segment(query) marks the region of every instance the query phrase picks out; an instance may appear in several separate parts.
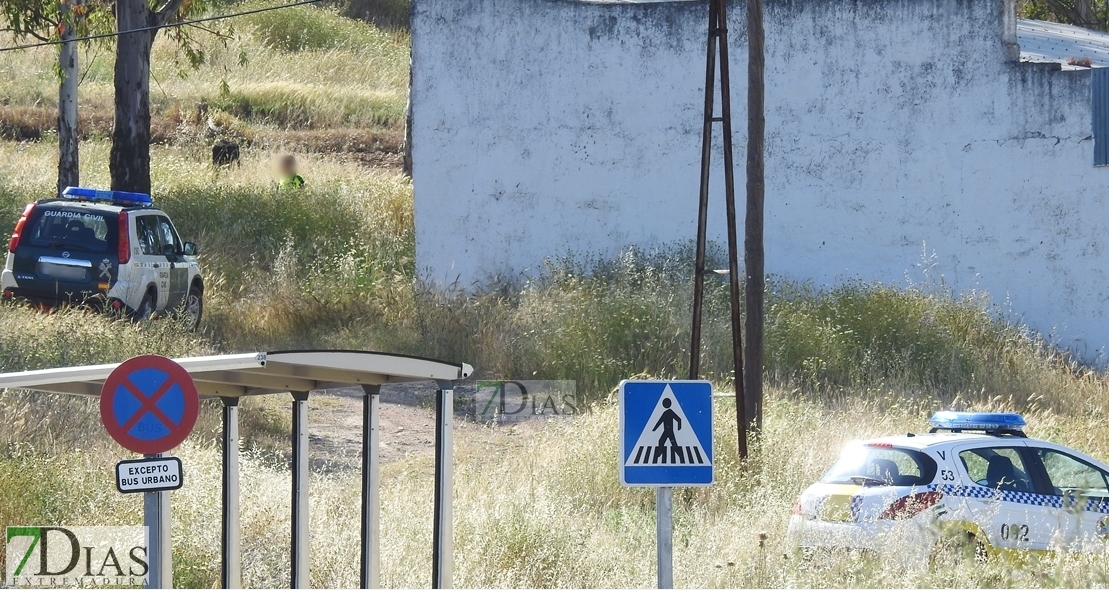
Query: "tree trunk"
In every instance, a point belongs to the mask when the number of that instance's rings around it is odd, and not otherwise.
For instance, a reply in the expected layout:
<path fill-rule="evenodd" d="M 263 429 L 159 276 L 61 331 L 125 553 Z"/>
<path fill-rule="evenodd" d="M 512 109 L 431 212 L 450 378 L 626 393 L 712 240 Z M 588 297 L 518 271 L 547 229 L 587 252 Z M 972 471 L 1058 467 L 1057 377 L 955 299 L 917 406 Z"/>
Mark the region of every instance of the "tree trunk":
<path fill-rule="evenodd" d="M 1089 0 L 1075 0 L 1074 4 L 1078 19 L 1077 25 L 1087 28 L 1098 28 L 1099 24 L 1093 10 L 1092 2 Z"/>
<path fill-rule="evenodd" d="M 1104 24 L 1099 21 L 1095 11 L 1095 2 L 1092 0 L 1076 0 L 1076 6 L 1079 7 L 1084 23 L 1085 27 L 1094 29 L 1103 28 Z"/>
<path fill-rule="evenodd" d="M 79 186 L 79 143 L 77 113 L 77 102 L 78 80 L 77 71 L 78 45 L 75 39 L 75 28 L 70 24 L 66 24 L 61 37 L 60 61 L 59 65 L 62 78 L 59 87 L 58 137 L 59 145 L 58 184 L 59 195 L 67 186 Z M 63 3 L 63 22 L 65 22 L 67 9 Z"/>
<path fill-rule="evenodd" d="M 149 97 L 150 57 L 155 31 L 126 32 L 156 26 L 156 14 L 149 9 L 145 0 L 117 0 L 117 30 L 121 33 L 117 38 L 117 50 L 114 74 L 115 96 L 115 115 L 110 158 L 111 189 L 145 193 L 150 193 L 150 110 Z"/>

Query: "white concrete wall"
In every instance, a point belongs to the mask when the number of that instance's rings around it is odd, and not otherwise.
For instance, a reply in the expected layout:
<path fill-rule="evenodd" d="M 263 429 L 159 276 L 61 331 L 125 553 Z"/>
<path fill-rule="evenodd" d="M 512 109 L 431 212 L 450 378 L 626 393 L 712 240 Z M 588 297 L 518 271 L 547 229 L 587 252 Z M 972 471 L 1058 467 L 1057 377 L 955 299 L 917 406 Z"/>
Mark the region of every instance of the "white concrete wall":
<path fill-rule="evenodd" d="M 1089 73 L 1014 62 L 1012 5 L 1003 0 L 767 0 L 767 272 L 824 285 L 855 278 L 899 284 L 926 264 L 932 277 L 960 290 L 985 290 L 1013 315 L 1091 359 L 1109 343 L 1107 259 L 1109 169 L 1093 167 Z M 695 235 L 707 11 L 704 2 L 644 4 L 583 3 L 570 0 L 415 0 L 413 10 L 413 145 L 418 271 L 436 281 L 470 284 L 497 274 L 534 273 L 546 258 L 567 252 L 612 254 L 624 246 L 690 241 Z M 746 58 L 744 10 L 741 2 L 732 5 L 730 19 L 738 197 L 742 208 L 745 134 Z M 710 238 L 724 243 L 722 189 L 715 187 Z"/>

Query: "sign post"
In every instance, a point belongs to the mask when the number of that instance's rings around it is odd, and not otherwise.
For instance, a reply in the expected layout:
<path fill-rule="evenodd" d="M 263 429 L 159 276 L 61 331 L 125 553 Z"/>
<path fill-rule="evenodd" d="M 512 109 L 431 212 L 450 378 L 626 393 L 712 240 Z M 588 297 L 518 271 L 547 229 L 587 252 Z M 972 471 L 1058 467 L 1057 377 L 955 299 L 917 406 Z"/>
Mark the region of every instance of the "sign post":
<path fill-rule="evenodd" d="M 672 508 L 673 488 L 669 487 L 657 487 L 656 492 L 656 509 L 657 587 L 661 589 L 668 589 L 673 588 L 673 560 L 672 556 L 673 548 Z"/>
<path fill-rule="evenodd" d="M 672 488 L 676 486 L 708 486 L 714 482 L 713 458 L 712 385 L 706 381 L 626 381 L 619 386 L 620 447 L 619 462 L 621 483 L 628 486 L 656 487 L 656 535 L 658 588 L 673 588 L 673 565 Z"/>
<path fill-rule="evenodd" d="M 149 564 L 147 588 L 172 588 L 170 490 L 179 489 L 184 482 L 180 459 L 161 455 L 184 441 L 194 428 L 199 411 L 199 398 L 194 381 L 187 371 L 171 359 L 155 355 L 144 355 L 126 360 L 110 374 L 102 388 L 99 407 L 102 421 L 109 434 L 127 450 L 145 455 L 144 459 L 120 461 L 116 468 L 117 489 L 123 493 L 144 492 L 144 524 L 147 528 L 147 547 Z"/>

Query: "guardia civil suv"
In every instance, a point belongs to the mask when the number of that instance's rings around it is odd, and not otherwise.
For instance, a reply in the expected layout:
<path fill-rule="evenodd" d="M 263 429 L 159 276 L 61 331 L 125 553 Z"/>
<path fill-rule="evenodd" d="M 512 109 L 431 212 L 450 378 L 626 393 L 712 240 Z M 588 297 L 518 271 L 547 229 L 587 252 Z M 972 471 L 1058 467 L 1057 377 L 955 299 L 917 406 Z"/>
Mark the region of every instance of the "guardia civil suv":
<path fill-rule="evenodd" d="M 57 199 L 45 199 L 27 205 L 16 225 L 9 243 L 5 267 L 0 276 L 0 289 L 5 299 L 24 299 L 46 308 L 65 303 L 90 304 L 141 319 L 163 312 L 183 314 L 194 328 L 199 324 L 203 310 L 204 285 L 196 258 L 199 249 L 194 243 L 182 241 L 168 215 L 155 207 L 149 195 L 144 194 L 70 187 Z"/>
<path fill-rule="evenodd" d="M 805 490 L 795 504 L 789 527 L 790 540 L 806 555 L 816 549 L 845 548 L 927 560 L 956 547 L 981 559 L 1024 556 L 1049 551 L 1106 551 L 1109 547 L 1109 466 L 1060 444 L 1025 437 L 1025 421 L 1019 414 L 940 412 L 932 416 L 930 432 L 872 439 L 851 444 L 821 480 Z"/>

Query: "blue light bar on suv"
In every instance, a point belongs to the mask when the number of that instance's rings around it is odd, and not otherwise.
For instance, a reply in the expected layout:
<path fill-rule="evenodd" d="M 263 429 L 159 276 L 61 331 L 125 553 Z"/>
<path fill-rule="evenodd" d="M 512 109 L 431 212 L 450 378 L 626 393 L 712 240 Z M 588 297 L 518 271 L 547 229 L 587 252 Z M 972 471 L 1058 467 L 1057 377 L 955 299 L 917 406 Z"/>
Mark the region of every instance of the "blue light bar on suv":
<path fill-rule="evenodd" d="M 152 199 L 148 194 L 120 191 L 102 190 L 80 187 L 67 187 L 62 193 L 63 198 L 96 202 L 109 202 L 115 205 L 129 207 L 137 206 L 144 207 L 152 207 Z"/>
<path fill-rule="evenodd" d="M 962 431 L 966 430 L 975 431 L 984 431 L 988 433 L 1015 434 L 1022 433 L 1022 429 L 1026 426 L 1026 421 L 1020 414 L 1010 413 L 968 412 L 940 411 L 933 415 L 930 421 L 933 432 L 939 430 Z"/>

